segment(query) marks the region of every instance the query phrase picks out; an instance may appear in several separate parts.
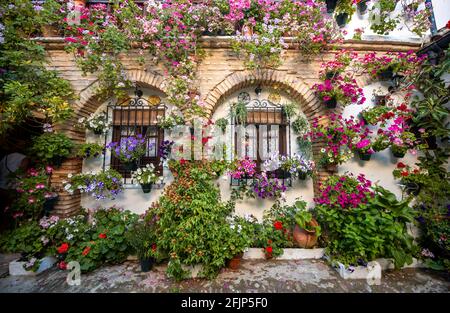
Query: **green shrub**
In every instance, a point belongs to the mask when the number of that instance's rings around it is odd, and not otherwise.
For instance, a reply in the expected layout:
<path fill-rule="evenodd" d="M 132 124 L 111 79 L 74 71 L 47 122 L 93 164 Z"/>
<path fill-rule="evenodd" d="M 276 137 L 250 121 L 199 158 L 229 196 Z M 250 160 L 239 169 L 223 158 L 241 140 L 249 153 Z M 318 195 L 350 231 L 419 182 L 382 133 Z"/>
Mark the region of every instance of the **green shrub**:
<path fill-rule="evenodd" d="M 45 133 L 35 138 L 33 142 L 33 146 L 31 148 L 31 154 L 36 158 L 41 161 L 50 163 L 54 162 L 58 159 L 63 159 L 69 156 L 74 145 L 73 143 L 66 135 L 58 133 Z"/>
<path fill-rule="evenodd" d="M 393 193 L 379 186 L 372 187 L 371 182 L 360 176 L 356 179 L 350 176 L 331 176 L 321 188 L 321 196 L 316 200 L 317 204 L 316 208 L 318 221 L 323 229 L 323 238 L 327 245 L 327 251 L 333 261 L 338 261 L 346 265 L 354 265 L 371 261 L 377 258 L 393 258 L 396 268 L 412 263 L 412 255 L 417 252 L 412 238 L 407 232 L 407 223 L 412 223 L 414 219 L 414 212 L 409 206 L 410 198 L 399 202 Z"/>

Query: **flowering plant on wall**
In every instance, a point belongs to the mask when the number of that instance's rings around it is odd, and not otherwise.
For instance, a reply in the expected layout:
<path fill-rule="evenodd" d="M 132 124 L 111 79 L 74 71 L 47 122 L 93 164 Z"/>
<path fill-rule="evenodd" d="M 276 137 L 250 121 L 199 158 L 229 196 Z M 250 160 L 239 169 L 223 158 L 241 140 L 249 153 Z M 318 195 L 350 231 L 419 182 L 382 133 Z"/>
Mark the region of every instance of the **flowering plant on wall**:
<path fill-rule="evenodd" d="M 284 170 L 289 172 L 293 177 L 297 177 L 304 180 L 307 176 L 312 176 L 315 168 L 315 161 L 306 159 L 303 155 L 295 154 L 291 157 L 287 156 L 281 156 L 281 168 Z"/>
<path fill-rule="evenodd" d="M 94 134 L 100 135 L 101 134 L 105 134 L 108 132 L 110 125 L 110 123 L 109 123 L 105 112 L 104 112 L 97 114 L 93 113 L 88 117 L 87 118 L 83 117 L 78 120 L 78 124 L 77 125 L 78 127 L 82 127 L 90 130 L 94 132 Z"/>
<path fill-rule="evenodd" d="M 339 74 L 342 74 L 351 64 L 359 55 L 355 52 L 343 49 L 335 53 L 334 60 L 332 60 L 321 64 L 321 68 L 319 74 L 321 79 L 325 80 L 326 79 L 330 79 L 330 80 Z"/>
<path fill-rule="evenodd" d="M 281 63 L 281 56 L 282 50 L 287 48 L 289 46 L 282 40 L 282 35 L 285 30 L 284 26 L 277 24 L 270 24 L 260 23 L 255 26 L 256 33 L 242 33 L 238 32 L 234 38 L 232 43 L 232 47 L 235 52 L 239 54 L 243 51 L 245 51 L 246 60 L 245 64 L 247 68 L 252 69 L 262 67 L 278 67 Z"/>
<path fill-rule="evenodd" d="M 11 207 L 11 213 L 14 218 L 20 217 L 25 219 L 30 218 L 36 218 L 42 214 L 44 204 L 47 199 L 55 198 L 57 195 L 54 190 L 50 185 L 50 176 L 53 170 L 51 166 L 47 166 L 40 168 L 29 168 L 26 172 L 18 174 L 12 182 L 12 186 L 17 193 L 17 197 Z"/>
<path fill-rule="evenodd" d="M 90 193 L 96 200 L 100 200 L 108 198 L 114 199 L 123 189 L 122 182 L 122 176 L 115 170 L 110 169 L 96 173 L 92 172 L 86 173 L 81 173 L 74 175 L 69 173 L 68 176 L 69 182 L 63 182 L 66 191 L 71 194 L 78 190 L 82 193 Z"/>
<path fill-rule="evenodd" d="M 420 68 L 420 66 L 426 57 L 425 55 L 417 56 L 414 51 L 410 51 L 406 52 L 389 52 L 385 55 L 379 56 L 374 52 L 365 54 L 360 60 L 362 67 L 372 78 L 391 79 L 394 75 L 413 76 Z"/>
<path fill-rule="evenodd" d="M 239 179 L 243 178 L 252 177 L 256 172 L 256 163 L 248 158 L 244 158 L 246 159 L 239 160 L 235 160 L 230 166 L 230 174 L 233 179 Z"/>
<path fill-rule="evenodd" d="M 132 179 L 138 183 L 141 184 L 152 184 L 157 182 L 158 178 L 157 173 L 153 164 L 146 164 L 145 167 L 137 169 L 137 170 L 132 172 Z"/>
<path fill-rule="evenodd" d="M 112 153 L 123 163 L 128 163 L 135 162 L 144 155 L 146 150 L 145 145 L 145 138 L 140 134 L 135 136 L 123 137 L 121 138 L 120 142 L 111 142 L 107 144 L 106 148 L 111 149 Z"/>
<path fill-rule="evenodd" d="M 323 125 L 320 121 L 326 117 L 317 118 L 313 121 L 310 136 L 312 140 L 324 141 L 324 147 L 320 151 L 320 158 L 319 162 L 322 166 L 325 165 L 341 164 L 353 157 L 353 139 L 361 132 L 361 128 L 364 123 L 362 122 L 358 122 L 352 119 L 345 119 L 340 115 L 332 114 L 329 116 L 330 120 L 328 125 Z"/>
<path fill-rule="evenodd" d="M 256 174 L 255 179 L 253 183 L 253 191 L 257 197 L 264 199 L 269 198 L 277 198 L 283 195 L 281 194 L 286 191 L 286 187 L 283 182 L 283 181 L 276 178 L 270 178 L 266 172 L 262 172 L 261 174 Z"/>
<path fill-rule="evenodd" d="M 363 104 L 366 99 L 364 96 L 363 89 L 358 86 L 355 79 L 347 75 L 343 76 L 337 75 L 332 80 L 328 79 L 325 80 L 324 83 L 316 84 L 313 87 L 317 96 L 330 108 L 335 107 L 337 101 L 344 106 L 346 106 L 352 103 L 359 104 Z"/>

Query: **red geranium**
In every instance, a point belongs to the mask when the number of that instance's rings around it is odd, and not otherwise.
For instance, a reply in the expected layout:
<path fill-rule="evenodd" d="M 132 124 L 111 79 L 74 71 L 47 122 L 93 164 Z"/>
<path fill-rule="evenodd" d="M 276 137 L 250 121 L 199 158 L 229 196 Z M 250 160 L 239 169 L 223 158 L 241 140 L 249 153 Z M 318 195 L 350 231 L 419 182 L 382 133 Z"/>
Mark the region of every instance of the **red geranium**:
<path fill-rule="evenodd" d="M 104 233 L 100 233 L 99 236 L 100 239 L 106 239 L 107 237 L 108 236 Z"/>
<path fill-rule="evenodd" d="M 63 243 L 57 250 L 59 254 L 63 254 L 67 252 L 69 248 L 69 244 L 67 243 Z"/>
<path fill-rule="evenodd" d="M 449 29 L 450 29 L 450 20 L 449 20 L 446 25 L 446 28 Z"/>
<path fill-rule="evenodd" d="M 85 256 L 90 252 L 91 248 L 89 246 L 87 247 L 83 250 L 82 255 Z"/>
<path fill-rule="evenodd" d="M 397 164 L 397 168 L 405 168 L 406 166 L 404 163 L 400 162 Z"/>
<path fill-rule="evenodd" d="M 59 269 L 64 270 L 68 269 L 67 268 L 67 263 L 63 261 L 61 261 L 58 265 Z"/>
<path fill-rule="evenodd" d="M 409 175 L 408 171 L 402 171 L 401 174 L 404 178 L 405 177 Z"/>
<path fill-rule="evenodd" d="M 184 165 L 186 162 L 187 161 L 183 158 L 181 158 L 180 161 L 180 165 Z"/>
<path fill-rule="evenodd" d="M 269 246 L 265 248 L 266 252 L 266 253 L 271 254 L 272 254 L 273 250 L 274 249 L 270 246 Z"/>
<path fill-rule="evenodd" d="M 152 244 L 151 248 L 153 252 L 155 252 L 157 248 L 157 245 L 156 244 Z"/>
<path fill-rule="evenodd" d="M 275 221 L 274 224 L 273 224 L 276 230 L 280 230 L 284 228 L 283 227 L 282 222 L 278 221 Z"/>

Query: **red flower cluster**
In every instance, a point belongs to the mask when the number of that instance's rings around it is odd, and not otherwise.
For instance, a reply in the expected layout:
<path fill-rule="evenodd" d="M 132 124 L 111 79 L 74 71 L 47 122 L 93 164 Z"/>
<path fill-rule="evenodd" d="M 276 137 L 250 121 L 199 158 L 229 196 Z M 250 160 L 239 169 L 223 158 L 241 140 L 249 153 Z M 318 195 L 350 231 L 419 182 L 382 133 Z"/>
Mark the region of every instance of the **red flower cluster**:
<path fill-rule="evenodd" d="M 106 239 L 107 237 L 108 236 L 104 233 L 100 233 L 98 237 L 101 239 Z"/>
<path fill-rule="evenodd" d="M 65 261 L 61 261 L 60 263 L 59 261 L 58 268 L 62 270 L 66 270 L 67 268 L 67 263 Z"/>
<path fill-rule="evenodd" d="M 91 248 L 89 246 L 87 247 L 83 250 L 82 255 L 85 256 L 90 252 Z"/>
<path fill-rule="evenodd" d="M 67 253 L 67 252 L 69 248 L 69 244 L 67 243 L 63 243 L 57 250 L 58 253 L 61 254 Z"/>
<path fill-rule="evenodd" d="M 397 164 L 397 168 L 405 168 L 406 166 L 404 163 L 400 162 Z"/>
<path fill-rule="evenodd" d="M 273 225 L 276 230 L 282 230 L 283 228 L 282 222 L 278 221 L 275 221 Z"/>
<path fill-rule="evenodd" d="M 157 245 L 156 244 L 152 244 L 151 249 L 153 252 L 156 252 L 157 248 Z"/>

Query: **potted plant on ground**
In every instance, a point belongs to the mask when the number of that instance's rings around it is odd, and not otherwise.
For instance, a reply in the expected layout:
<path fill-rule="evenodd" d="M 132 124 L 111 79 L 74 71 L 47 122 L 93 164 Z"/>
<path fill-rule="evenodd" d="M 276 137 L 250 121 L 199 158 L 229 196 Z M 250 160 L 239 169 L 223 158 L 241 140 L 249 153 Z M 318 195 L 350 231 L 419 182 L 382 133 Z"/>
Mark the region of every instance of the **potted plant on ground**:
<path fill-rule="evenodd" d="M 30 150 L 31 154 L 39 160 L 45 163 L 49 163 L 58 167 L 62 164 L 63 160 L 69 156 L 74 145 L 70 138 L 69 138 L 64 134 L 51 132 L 47 132 L 34 139 L 33 144 Z"/>
<path fill-rule="evenodd" d="M 244 252 L 244 250 L 251 246 L 252 241 L 255 231 L 254 227 L 253 222 L 246 218 L 235 215 L 237 216 L 232 216 L 229 226 L 231 230 L 231 242 L 233 243 L 230 247 L 230 251 L 228 251 L 230 258 L 227 264 L 228 268 L 233 270 L 237 270 L 240 266 L 241 262 Z"/>
<path fill-rule="evenodd" d="M 141 157 L 145 154 L 146 149 L 145 144 L 146 140 L 141 134 L 135 135 L 137 136 L 122 137 L 119 142 L 111 142 L 105 147 L 111 149 L 112 153 L 121 161 L 126 171 L 133 171 L 137 169 L 137 163 Z M 150 149 L 154 143 L 150 143 L 148 148 Z"/>
<path fill-rule="evenodd" d="M 153 164 L 146 164 L 146 166 L 142 168 L 137 169 L 137 171 L 132 172 L 132 180 L 140 184 L 144 193 L 149 193 L 151 190 L 153 184 L 157 182 L 159 178 L 158 177 L 156 173 L 155 168 Z"/>
<path fill-rule="evenodd" d="M 91 131 L 95 134 L 97 135 L 106 134 L 108 131 L 110 127 L 107 116 L 105 112 L 104 112 L 96 114 L 94 113 L 87 117 L 88 118 L 83 117 L 78 120 L 78 124 L 76 126 L 79 128 L 83 128 L 87 129 Z"/>
<path fill-rule="evenodd" d="M 299 247 L 304 248 L 310 248 L 314 247 L 317 243 L 318 238 L 321 233 L 321 228 L 317 222 L 313 217 L 311 212 L 306 209 L 306 201 L 295 201 L 295 205 L 298 210 L 295 216 L 296 225 L 294 227 L 293 236 L 295 240 Z"/>
<path fill-rule="evenodd" d="M 151 270 L 153 266 L 156 261 L 158 254 L 158 249 L 156 243 L 157 238 L 154 225 L 148 222 L 140 220 L 134 224 L 130 230 L 125 234 L 127 241 L 128 245 L 132 247 L 138 258 L 139 259 L 142 272 L 147 272 Z"/>

